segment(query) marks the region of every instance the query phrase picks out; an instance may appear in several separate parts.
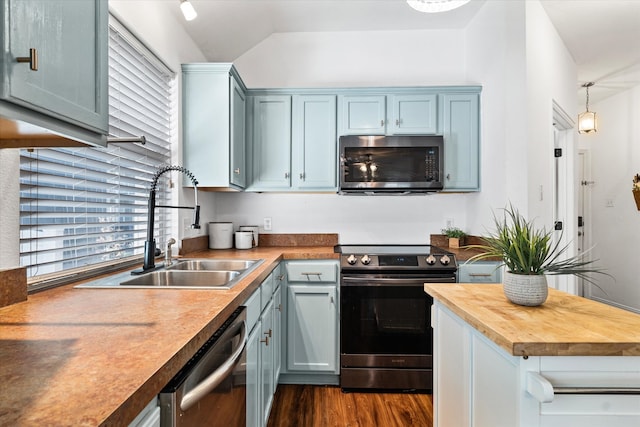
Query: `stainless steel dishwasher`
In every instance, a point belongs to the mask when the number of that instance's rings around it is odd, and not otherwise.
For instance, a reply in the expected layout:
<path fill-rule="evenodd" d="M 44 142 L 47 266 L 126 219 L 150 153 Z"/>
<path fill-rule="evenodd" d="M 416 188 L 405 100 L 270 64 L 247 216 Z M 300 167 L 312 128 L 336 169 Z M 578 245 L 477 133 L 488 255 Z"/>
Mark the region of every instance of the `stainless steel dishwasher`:
<path fill-rule="evenodd" d="M 245 307 L 239 307 L 223 325 L 169 383 L 161 392 L 159 396 L 161 408 L 161 427 L 207 426 L 244 427 L 246 423 L 246 348 L 247 340 Z"/>

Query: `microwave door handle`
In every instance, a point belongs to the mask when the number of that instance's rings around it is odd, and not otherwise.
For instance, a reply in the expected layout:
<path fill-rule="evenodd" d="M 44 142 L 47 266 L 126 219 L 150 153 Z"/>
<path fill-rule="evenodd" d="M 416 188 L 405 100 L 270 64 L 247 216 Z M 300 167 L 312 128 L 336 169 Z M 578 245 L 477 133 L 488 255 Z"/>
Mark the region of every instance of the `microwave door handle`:
<path fill-rule="evenodd" d="M 206 378 L 192 389 L 184 395 L 180 403 L 180 407 L 182 411 L 186 411 L 192 406 L 221 384 L 223 380 L 229 376 L 240 360 L 243 352 L 245 351 L 247 343 L 246 328 L 246 321 L 241 322 L 241 331 L 240 342 L 229 358 L 218 368 Z"/>

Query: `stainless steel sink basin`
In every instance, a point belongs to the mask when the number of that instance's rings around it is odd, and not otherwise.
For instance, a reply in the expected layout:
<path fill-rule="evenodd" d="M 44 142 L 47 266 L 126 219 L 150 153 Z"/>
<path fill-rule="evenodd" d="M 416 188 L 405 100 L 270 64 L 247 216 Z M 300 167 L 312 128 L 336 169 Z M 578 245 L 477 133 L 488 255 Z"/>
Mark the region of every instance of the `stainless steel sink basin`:
<path fill-rule="evenodd" d="M 164 270 L 162 271 L 156 271 L 141 275 L 119 283 L 121 287 L 147 287 L 194 288 L 199 289 L 212 287 L 222 289 L 230 289 L 236 282 L 241 273 L 237 271 L 197 271 L 171 270 Z"/>
<path fill-rule="evenodd" d="M 262 263 L 262 259 L 255 260 L 235 259 L 183 259 L 175 261 L 170 267 L 134 276 L 128 271 L 75 286 L 80 288 L 138 289 L 142 288 L 167 289 L 206 289 L 227 290 L 231 288 Z"/>
<path fill-rule="evenodd" d="M 244 271 L 254 265 L 259 260 L 240 260 L 228 259 L 224 260 L 216 259 L 186 259 L 184 260 L 177 260 L 170 266 L 165 268 L 168 270 L 207 271 L 215 270 L 236 271 Z"/>

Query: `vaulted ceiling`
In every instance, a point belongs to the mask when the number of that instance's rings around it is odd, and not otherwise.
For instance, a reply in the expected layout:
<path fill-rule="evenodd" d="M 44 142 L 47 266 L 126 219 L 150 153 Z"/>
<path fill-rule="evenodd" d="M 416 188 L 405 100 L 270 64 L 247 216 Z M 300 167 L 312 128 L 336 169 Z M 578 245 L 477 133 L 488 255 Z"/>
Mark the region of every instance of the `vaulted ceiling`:
<path fill-rule="evenodd" d="M 475 0 L 456 10 L 439 14 L 425 14 L 414 11 L 402 0 L 190 0 L 198 13 L 198 18 L 190 22 L 179 20 L 209 61 L 231 62 L 273 33 L 292 32 L 350 31 L 428 29 L 453 29 L 464 28 L 486 1 L 509 1 L 505 0 Z M 543 6 L 577 64 L 579 85 L 591 81 L 597 84 L 590 90 L 592 102 L 605 98 L 615 93 L 640 84 L 640 0 L 540 0 Z M 175 0 L 172 8 L 177 15 L 179 1 Z M 171 5 L 171 1 L 165 0 L 164 4 Z M 578 85 L 577 92 L 583 93 Z"/>

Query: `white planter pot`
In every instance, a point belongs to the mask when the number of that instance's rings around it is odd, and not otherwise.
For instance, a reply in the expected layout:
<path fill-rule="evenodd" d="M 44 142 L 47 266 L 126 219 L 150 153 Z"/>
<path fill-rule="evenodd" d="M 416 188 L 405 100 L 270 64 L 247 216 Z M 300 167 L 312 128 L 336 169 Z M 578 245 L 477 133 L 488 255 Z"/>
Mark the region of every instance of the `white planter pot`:
<path fill-rule="evenodd" d="M 509 272 L 505 272 L 503 280 L 503 291 L 508 300 L 516 304 L 526 306 L 538 306 L 542 304 L 546 301 L 548 294 L 548 287 L 545 275 L 526 275 L 514 274 Z"/>

